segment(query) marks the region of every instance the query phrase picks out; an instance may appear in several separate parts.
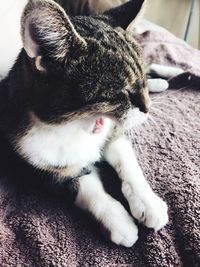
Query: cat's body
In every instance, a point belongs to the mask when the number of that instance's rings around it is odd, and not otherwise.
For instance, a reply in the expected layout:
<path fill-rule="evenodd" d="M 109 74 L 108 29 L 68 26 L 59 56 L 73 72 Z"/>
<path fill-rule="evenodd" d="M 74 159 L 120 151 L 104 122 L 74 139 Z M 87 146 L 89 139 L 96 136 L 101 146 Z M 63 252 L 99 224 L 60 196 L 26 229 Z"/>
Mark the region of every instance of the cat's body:
<path fill-rule="evenodd" d="M 136 218 L 147 226 L 158 230 L 166 224 L 168 219 L 166 205 L 152 190 L 146 181 L 138 164 L 130 143 L 123 134 L 123 125 L 133 126 L 137 122 L 139 117 L 143 119 L 147 116 L 150 103 L 141 52 L 134 40 L 125 30 L 136 15 L 142 6 L 143 1 L 139 2 L 132 1 L 119 8 L 114 9 L 99 16 L 83 17 L 69 17 L 61 7 L 52 0 L 31 0 L 23 13 L 21 30 L 23 43 L 23 48 L 14 66 L 8 76 L 0 85 L 0 128 L 16 152 L 35 169 L 48 175 L 50 172 L 56 182 L 70 181 L 72 190 L 75 195 L 75 205 L 91 213 L 102 225 L 106 229 L 114 243 L 129 247 L 135 243 L 138 237 L 138 231 L 132 217 Z M 110 196 L 104 189 L 95 166 L 95 162 L 105 159 L 117 172 L 122 182 L 122 191 L 129 204 L 132 216 L 126 211 L 122 204 Z M 119 25 L 124 29 L 118 30 Z"/>

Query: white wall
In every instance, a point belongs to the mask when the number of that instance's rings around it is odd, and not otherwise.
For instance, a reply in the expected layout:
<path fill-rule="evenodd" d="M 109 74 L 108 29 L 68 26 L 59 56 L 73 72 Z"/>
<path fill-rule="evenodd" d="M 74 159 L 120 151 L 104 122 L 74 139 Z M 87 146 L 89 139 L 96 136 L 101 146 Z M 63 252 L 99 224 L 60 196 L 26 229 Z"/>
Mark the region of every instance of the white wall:
<path fill-rule="evenodd" d="M 177 36 L 183 39 L 184 37 L 190 9 L 191 0 L 148 0 L 148 3 L 145 15 L 145 17 L 151 21 L 156 23 L 166 28 Z M 188 43 L 197 48 L 200 48 L 200 0 L 196 0 L 195 6 L 189 33 L 188 38 Z"/>

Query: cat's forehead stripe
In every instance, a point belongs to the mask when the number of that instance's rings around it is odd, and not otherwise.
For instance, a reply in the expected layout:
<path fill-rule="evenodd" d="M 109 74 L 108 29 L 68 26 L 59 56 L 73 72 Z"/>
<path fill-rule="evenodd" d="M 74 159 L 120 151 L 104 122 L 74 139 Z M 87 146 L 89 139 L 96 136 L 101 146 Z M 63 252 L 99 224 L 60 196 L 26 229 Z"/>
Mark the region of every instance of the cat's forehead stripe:
<path fill-rule="evenodd" d="M 108 51 L 111 50 L 115 54 L 117 53 L 123 57 L 125 63 L 131 67 L 134 71 L 135 75 L 142 78 L 144 72 L 143 67 L 141 56 L 141 51 L 133 38 L 130 34 L 120 32 L 120 31 L 107 28 L 106 24 L 99 21 L 98 25 L 90 18 L 90 23 L 86 23 L 79 18 L 74 19 L 75 28 L 83 34 L 84 29 L 84 34 L 89 43 L 91 40 L 94 41 L 94 37 L 99 46 L 99 49 L 104 49 Z M 94 33 L 94 27 L 96 31 Z"/>

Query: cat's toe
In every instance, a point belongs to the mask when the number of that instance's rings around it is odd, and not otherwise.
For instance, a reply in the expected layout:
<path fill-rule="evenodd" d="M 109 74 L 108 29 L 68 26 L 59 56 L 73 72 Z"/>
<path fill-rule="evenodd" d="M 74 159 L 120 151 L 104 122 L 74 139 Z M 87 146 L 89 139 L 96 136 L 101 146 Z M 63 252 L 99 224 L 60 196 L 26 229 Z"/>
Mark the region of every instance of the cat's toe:
<path fill-rule="evenodd" d="M 154 194 L 149 200 L 142 200 L 138 197 L 134 197 L 133 202 L 135 203 L 130 207 L 133 215 L 135 217 L 141 222 L 145 225 L 150 228 L 152 228 L 157 231 L 166 225 L 168 221 L 168 215 L 167 211 L 168 209 L 166 203 L 160 198 Z"/>
<path fill-rule="evenodd" d="M 137 227 L 133 224 L 126 224 L 122 223 L 124 224 L 120 225 L 111 231 L 111 241 L 118 245 L 121 245 L 127 247 L 131 247 L 134 245 L 138 238 L 138 231 Z"/>
<path fill-rule="evenodd" d="M 104 212 L 105 216 L 106 217 L 102 218 L 104 228 L 106 228 L 110 238 L 113 243 L 127 247 L 130 247 L 134 245 L 138 238 L 138 229 L 133 219 L 130 215 L 120 203 L 113 203 L 112 207 L 109 207 L 109 212 Z"/>
<path fill-rule="evenodd" d="M 160 230 L 163 227 L 167 224 L 168 220 L 168 208 L 165 202 L 153 192 L 145 193 L 147 194 L 141 194 L 137 194 L 132 190 L 128 184 L 125 184 L 122 189 L 123 192 L 127 199 L 128 200 L 131 212 L 134 218 L 138 219 L 139 221 L 145 225 L 150 228 L 152 228 L 156 231 Z"/>
<path fill-rule="evenodd" d="M 167 214 L 168 208 L 166 204 L 162 199 L 155 195 L 154 196 L 152 201 L 146 208 L 144 225 L 145 224 L 147 227 L 155 229 L 155 231 L 157 231 L 159 230 L 167 224 L 168 220 L 168 212 Z"/>

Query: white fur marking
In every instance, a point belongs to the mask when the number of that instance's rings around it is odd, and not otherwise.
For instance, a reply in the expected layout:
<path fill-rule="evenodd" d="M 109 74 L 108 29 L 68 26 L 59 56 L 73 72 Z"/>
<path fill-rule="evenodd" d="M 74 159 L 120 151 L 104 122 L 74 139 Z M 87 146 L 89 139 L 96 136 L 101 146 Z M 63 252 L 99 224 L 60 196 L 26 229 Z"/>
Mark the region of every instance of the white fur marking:
<path fill-rule="evenodd" d="M 133 216 L 137 219 L 142 222 L 148 227 L 158 230 L 164 226 L 168 221 L 167 206 L 165 202 L 154 193 L 147 182 L 144 177 L 141 169 L 137 161 L 130 143 L 125 138 L 121 137 L 111 143 L 106 149 L 105 153 L 105 157 L 110 164 L 117 170 L 119 175 L 122 180 L 122 191 L 128 202 Z"/>
<path fill-rule="evenodd" d="M 91 174 L 86 176 L 81 177 L 79 181 L 79 191 L 75 202 L 77 206 L 84 210 L 86 210 L 93 214 L 94 217 L 101 222 L 104 226 L 110 233 L 112 242 L 118 245 L 122 245 L 126 247 L 131 247 L 137 241 L 138 237 L 138 232 L 137 227 L 133 221 L 131 217 L 122 205 L 105 192 L 101 183 L 96 173 Z"/>
<path fill-rule="evenodd" d="M 109 118 L 104 118 L 105 124 L 101 133 L 93 135 L 92 130 L 96 119 L 88 119 L 78 120 L 61 125 L 52 125 L 42 122 L 34 115 L 32 115 L 32 123 L 33 125 L 24 136 L 22 136 L 17 145 L 20 154 L 26 158 L 30 163 L 37 167 L 52 166 L 58 166 L 62 167 L 79 165 L 77 166 L 84 167 L 87 165 L 100 159 L 101 155 L 101 149 L 112 126 L 112 122 Z"/>
<path fill-rule="evenodd" d="M 157 64 L 151 64 L 149 67 L 149 73 L 155 73 L 162 78 L 170 79 L 171 78 L 179 75 L 183 73 L 185 71 L 181 69 L 180 68 L 168 66 Z"/>
<path fill-rule="evenodd" d="M 159 79 L 155 78 L 157 79 L 149 79 L 147 80 L 148 86 L 148 88 L 149 92 L 154 93 L 162 92 L 168 89 L 169 85 L 169 84 L 166 80 L 158 78 Z"/>
<path fill-rule="evenodd" d="M 133 108 L 135 109 L 130 109 L 127 114 L 126 117 L 126 119 L 123 125 L 123 127 L 125 131 L 134 128 L 134 126 L 140 125 L 141 124 L 146 121 L 147 117 L 145 113 L 141 112 L 140 111 L 138 108 Z"/>
<path fill-rule="evenodd" d="M 147 227 L 155 229 L 155 231 L 159 230 L 164 226 L 167 224 L 168 220 L 167 210 L 168 210 L 166 203 L 152 191 L 146 192 L 137 194 L 137 192 L 134 192 L 134 187 L 131 194 L 130 193 L 132 185 L 125 182 L 123 182 L 122 185 L 122 191 L 127 200 L 128 200 L 132 215 L 141 222 L 145 224 Z"/>

